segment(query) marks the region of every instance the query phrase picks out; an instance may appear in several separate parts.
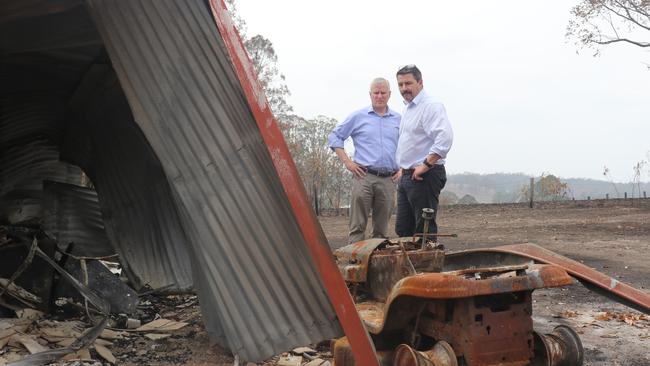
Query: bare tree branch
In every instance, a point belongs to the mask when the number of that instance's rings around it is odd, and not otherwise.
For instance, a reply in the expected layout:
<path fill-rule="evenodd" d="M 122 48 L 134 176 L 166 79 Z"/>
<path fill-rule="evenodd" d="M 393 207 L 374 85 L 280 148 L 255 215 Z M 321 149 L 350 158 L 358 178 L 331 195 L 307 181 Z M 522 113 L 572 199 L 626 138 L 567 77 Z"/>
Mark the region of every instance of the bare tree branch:
<path fill-rule="evenodd" d="M 628 8 L 623 5 L 616 0 L 612 0 L 619 5 L 622 9 L 623 8 L 627 15 L 627 16 L 623 18 L 626 19 L 637 25 L 642 28 L 647 29 L 645 30 L 650 30 L 650 27 L 647 26 L 637 21 L 631 14 Z M 631 4 L 634 1 L 630 1 Z"/>
<path fill-rule="evenodd" d="M 620 42 L 624 42 L 629 43 L 635 45 L 639 47 L 650 47 L 650 43 L 638 42 L 631 40 L 623 38 L 618 38 L 620 39 L 614 39 L 607 41 L 596 41 L 594 42 L 603 45 L 605 45 Z"/>
<path fill-rule="evenodd" d="M 620 37 L 617 31 L 612 18 L 611 15 L 608 14 L 608 22 L 610 25 L 612 29 L 612 30 L 616 36 L 616 38 L 620 38 Z M 602 34 L 601 37 L 602 39 Z"/>
<path fill-rule="evenodd" d="M 616 43 L 625 43 L 644 48 L 650 47 L 650 42 L 638 38 L 645 33 L 639 31 L 650 31 L 650 1 L 646 0 L 581 0 L 583 1 L 574 7 L 571 12 L 574 17 L 567 26 L 567 37 L 574 38 L 579 45 L 595 48 L 598 55 L 598 46 Z M 645 34 L 650 38 L 650 34 Z"/>
<path fill-rule="evenodd" d="M 645 9 L 636 4 L 637 3 L 633 0 L 629 0 L 629 7 L 625 7 L 623 4 L 619 2 L 620 6 L 625 8 L 628 11 L 632 10 L 631 11 L 639 15 L 646 17 L 650 20 L 650 14 L 649 9 Z M 647 3 L 646 6 L 648 5 Z"/>

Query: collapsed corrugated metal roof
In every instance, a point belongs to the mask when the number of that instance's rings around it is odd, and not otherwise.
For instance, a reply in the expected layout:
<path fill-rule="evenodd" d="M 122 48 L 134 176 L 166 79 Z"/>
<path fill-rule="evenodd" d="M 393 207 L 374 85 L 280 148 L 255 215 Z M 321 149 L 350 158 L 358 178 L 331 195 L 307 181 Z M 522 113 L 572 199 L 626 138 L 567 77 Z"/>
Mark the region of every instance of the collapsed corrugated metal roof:
<path fill-rule="evenodd" d="M 197 288 L 207 329 L 218 341 L 246 360 L 258 361 L 292 347 L 342 334 L 332 305 L 324 289 L 266 147 L 245 98 L 211 14 L 209 5 L 204 0 L 139 0 L 135 1 L 91 0 L 85 3 L 89 12 L 78 1 L 29 1 L 0 4 L 0 69 L 1 130 L 8 133 L 0 138 L 3 167 L 0 173 L 4 197 L 27 188 L 41 192 L 43 179 L 75 184 L 42 167 L 42 158 L 32 158 L 27 148 L 44 140 L 48 162 L 60 159 L 83 169 L 95 187 L 106 233 L 134 285 L 158 287 L 173 284 L 176 289 Z M 11 110 L 28 110 L 17 118 Z M 38 113 L 31 113 L 30 102 L 37 106 Z M 19 157 L 10 152 L 24 151 Z"/>
<path fill-rule="evenodd" d="M 147 285 L 156 288 L 172 285 L 171 290 L 187 290 L 192 287 L 191 268 L 185 237 L 168 183 L 158 160 L 133 119 L 127 102 L 106 56 L 102 41 L 88 13 L 80 1 L 61 1 L 55 2 L 25 1 L 18 6 L 13 2 L 4 2 L 0 18 L 0 81 L 0 196 L 0 222 L 12 223 L 43 220 L 43 180 L 83 185 L 82 169 L 89 176 L 98 193 L 99 203 L 107 234 L 133 285 L 137 288 Z"/>
<path fill-rule="evenodd" d="M 42 226 L 48 234 L 55 239 L 65 252 L 76 256 L 91 257 L 108 257 L 115 254 L 106 234 L 96 191 L 92 189 L 75 185 L 48 181 L 44 181 L 44 209 Z"/>
<path fill-rule="evenodd" d="M 159 288 L 171 285 L 177 290 L 186 290 L 192 287 L 192 275 L 186 234 L 182 227 L 172 192 L 159 160 L 135 122 L 126 99 L 113 70 L 109 65 L 95 65 L 89 68 L 70 101 L 69 110 L 75 117 L 68 121 L 62 158 L 80 165 L 90 177 L 98 194 L 107 233 L 120 257 L 123 267 L 134 286 L 138 288 L 147 285 L 152 288 Z"/>

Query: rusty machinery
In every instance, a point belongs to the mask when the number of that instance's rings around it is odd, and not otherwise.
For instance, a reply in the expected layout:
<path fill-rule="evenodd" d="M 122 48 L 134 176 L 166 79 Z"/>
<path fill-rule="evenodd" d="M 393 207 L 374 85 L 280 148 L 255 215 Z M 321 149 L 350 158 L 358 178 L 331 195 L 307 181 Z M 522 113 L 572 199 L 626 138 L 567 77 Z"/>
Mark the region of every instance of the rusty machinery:
<path fill-rule="evenodd" d="M 415 366 L 419 365 L 448 366 L 456 365 L 479 366 L 499 365 L 508 366 L 582 366 L 583 350 L 579 337 L 571 328 L 560 325 L 547 335 L 533 330 L 531 294 L 535 289 L 571 285 L 572 278 L 561 267 L 531 262 L 485 267 L 469 267 L 450 271 L 443 268 L 445 252 L 433 242 L 422 244 L 412 238 L 390 239 L 369 239 L 339 249 L 335 253 L 339 267 L 355 298 L 358 310 L 375 344 L 380 364 L 388 366 Z M 340 366 L 356 365 L 346 337 L 333 342 L 334 364 Z"/>

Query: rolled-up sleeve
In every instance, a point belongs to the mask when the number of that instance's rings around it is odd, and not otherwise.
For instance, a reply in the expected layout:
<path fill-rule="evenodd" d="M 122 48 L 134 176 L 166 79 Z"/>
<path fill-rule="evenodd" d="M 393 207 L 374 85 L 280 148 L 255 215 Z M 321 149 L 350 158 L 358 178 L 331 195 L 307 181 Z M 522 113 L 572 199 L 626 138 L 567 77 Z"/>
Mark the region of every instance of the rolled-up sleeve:
<path fill-rule="evenodd" d="M 433 143 L 429 150 L 429 154 L 436 154 L 443 159 L 446 157 L 451 148 L 453 141 L 453 131 L 444 106 L 440 103 L 435 103 L 428 106 L 426 113 L 426 118 L 423 119 L 423 128 L 427 134 L 433 141 Z"/>
<path fill-rule="evenodd" d="M 349 116 L 343 121 L 336 126 L 328 136 L 328 146 L 333 150 L 337 148 L 344 148 L 344 141 L 352 134 L 355 124 L 355 114 Z"/>

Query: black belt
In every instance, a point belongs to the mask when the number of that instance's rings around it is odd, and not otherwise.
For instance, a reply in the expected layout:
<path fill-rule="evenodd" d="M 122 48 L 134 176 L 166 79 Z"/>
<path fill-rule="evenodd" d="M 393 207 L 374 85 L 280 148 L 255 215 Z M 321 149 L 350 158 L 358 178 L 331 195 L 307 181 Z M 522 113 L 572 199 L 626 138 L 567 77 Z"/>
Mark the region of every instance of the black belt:
<path fill-rule="evenodd" d="M 366 166 L 365 170 L 367 173 L 380 177 L 389 177 L 393 176 L 396 172 L 397 171 L 379 171 L 371 168 L 367 168 Z"/>
<path fill-rule="evenodd" d="M 402 169 L 402 174 L 405 175 L 412 175 L 415 169 L 413 168 L 409 169 Z M 442 168 L 445 165 L 441 165 L 437 164 L 428 170 L 433 170 Z"/>

